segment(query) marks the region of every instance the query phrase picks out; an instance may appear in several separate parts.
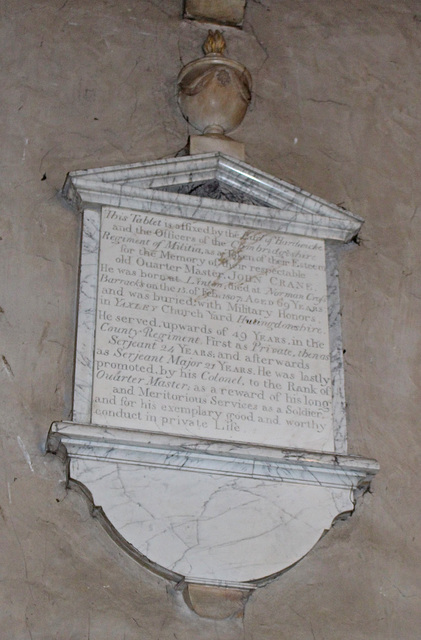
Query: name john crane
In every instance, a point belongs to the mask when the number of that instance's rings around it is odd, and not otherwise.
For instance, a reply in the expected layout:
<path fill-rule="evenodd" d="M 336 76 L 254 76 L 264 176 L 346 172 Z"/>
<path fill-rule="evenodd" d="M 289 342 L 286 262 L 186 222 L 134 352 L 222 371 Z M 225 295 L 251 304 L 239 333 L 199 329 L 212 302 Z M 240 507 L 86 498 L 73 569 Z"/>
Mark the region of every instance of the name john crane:
<path fill-rule="evenodd" d="M 322 240 L 222 225 L 104 207 L 102 212 L 93 394 L 92 420 L 102 424 L 223 440 L 333 451 L 332 398 L 324 249 Z"/>

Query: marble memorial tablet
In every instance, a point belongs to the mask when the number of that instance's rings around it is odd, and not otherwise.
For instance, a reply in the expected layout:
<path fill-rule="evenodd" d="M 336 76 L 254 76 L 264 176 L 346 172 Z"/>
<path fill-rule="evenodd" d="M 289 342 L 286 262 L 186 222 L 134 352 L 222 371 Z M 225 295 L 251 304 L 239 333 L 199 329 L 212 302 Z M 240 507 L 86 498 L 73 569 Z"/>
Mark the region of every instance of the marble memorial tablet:
<path fill-rule="evenodd" d="M 100 509 L 94 510 L 112 537 L 143 564 L 188 590 L 198 584 L 247 590 L 295 564 L 309 551 L 338 515 L 353 510 L 357 496 L 366 489 L 379 466 L 374 460 L 347 455 L 347 446 L 337 261 L 338 247 L 356 236 L 363 221 L 354 215 L 235 159 L 218 153 L 74 172 L 68 176 L 63 194 L 83 213 L 78 318 L 72 421 L 52 423 L 47 450 L 66 455 L 67 474 Z"/>
<path fill-rule="evenodd" d="M 320 239 L 132 211 L 119 208 L 103 207 L 101 219 L 92 406 L 92 423 L 210 439 L 321 451 L 334 451 L 329 335 L 324 241 Z"/>

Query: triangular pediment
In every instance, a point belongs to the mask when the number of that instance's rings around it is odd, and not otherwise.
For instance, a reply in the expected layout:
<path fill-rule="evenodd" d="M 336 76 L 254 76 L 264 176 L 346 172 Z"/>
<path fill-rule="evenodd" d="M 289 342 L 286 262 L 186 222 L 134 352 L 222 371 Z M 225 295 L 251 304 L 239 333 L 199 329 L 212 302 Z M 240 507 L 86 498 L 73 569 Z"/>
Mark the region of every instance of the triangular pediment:
<path fill-rule="evenodd" d="M 357 234 L 363 222 L 361 218 L 297 187 L 261 171 L 245 163 L 219 153 L 200 155 L 80 171 L 69 173 L 63 194 L 83 209 L 90 206 L 111 205 L 139 209 L 148 208 L 152 211 L 154 202 L 183 208 L 185 217 L 196 217 L 199 206 L 204 211 L 204 219 L 210 219 L 209 210 L 213 212 L 213 221 L 248 225 L 335 240 L 348 241 Z"/>

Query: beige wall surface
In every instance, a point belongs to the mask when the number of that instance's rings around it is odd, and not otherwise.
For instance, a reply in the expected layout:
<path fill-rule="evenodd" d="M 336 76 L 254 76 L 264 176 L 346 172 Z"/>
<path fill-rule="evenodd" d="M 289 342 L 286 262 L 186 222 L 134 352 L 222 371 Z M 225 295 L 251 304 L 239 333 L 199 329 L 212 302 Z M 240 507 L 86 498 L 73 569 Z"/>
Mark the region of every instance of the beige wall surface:
<path fill-rule="evenodd" d="M 10 640 L 189 640 L 193 638 L 235 640 L 418 640 L 421 636 L 421 532 L 420 497 L 421 223 L 421 7 L 416 0 L 248 0 L 244 29 L 225 28 L 229 55 L 246 64 L 254 78 L 252 108 L 233 137 L 246 143 L 247 162 L 365 217 L 360 246 L 342 253 L 341 280 L 350 452 L 379 459 L 381 470 L 350 520 L 338 523 L 299 564 L 251 596 L 243 618 L 220 621 L 204 620 L 188 609 L 174 585 L 153 574 L 125 554 L 91 515 L 86 498 L 65 487 L 65 470 L 59 459 L 43 451 L 50 423 L 70 416 L 80 217 L 59 198 L 67 171 L 174 156 L 186 143 L 188 128 L 176 106 L 175 81 L 181 65 L 201 55 L 200 47 L 209 25 L 182 20 L 181 0 L 5 0 L 0 4 L 2 61 L 1 74 L 1 323 L 0 618 L 1 637 Z"/>

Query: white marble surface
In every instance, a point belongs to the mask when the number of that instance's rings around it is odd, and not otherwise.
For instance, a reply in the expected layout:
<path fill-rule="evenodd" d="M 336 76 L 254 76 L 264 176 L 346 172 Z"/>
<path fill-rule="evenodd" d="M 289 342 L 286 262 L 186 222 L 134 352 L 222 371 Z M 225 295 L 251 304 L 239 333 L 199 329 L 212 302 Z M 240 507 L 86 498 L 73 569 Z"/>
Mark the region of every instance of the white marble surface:
<path fill-rule="evenodd" d="M 279 205 L 280 196 L 272 194 L 277 188 L 285 202 L 288 194 L 296 210 L 321 210 L 326 220 L 328 213 L 343 219 L 350 219 L 350 215 L 299 190 L 236 161 L 216 154 L 208 155 L 195 159 L 185 158 L 110 169 L 75 172 L 67 183 L 68 196 L 80 207 L 84 206 L 75 184 L 88 176 L 94 176 L 98 193 L 107 185 L 132 183 L 144 186 L 162 187 L 168 184 L 201 178 L 209 179 L 223 173 L 227 175 L 236 188 L 247 189 L 246 182 L 254 188 L 260 185 L 260 199 L 266 199 L 268 206 L 273 206 L 275 199 Z M 95 264 L 98 254 L 98 227 L 91 228 L 93 219 L 97 220 L 97 213 L 90 211 L 87 218 L 87 227 L 84 233 L 84 252 L 82 256 L 80 310 L 78 331 L 77 364 L 75 379 L 75 420 L 87 420 L 91 408 L 89 404 L 92 390 L 92 373 L 89 369 L 92 363 L 92 343 L 93 339 L 92 314 L 97 312 Z M 343 372 L 337 282 L 333 253 L 329 250 L 327 273 L 331 352 L 333 394 L 334 434 L 336 450 L 342 453 L 346 451 L 345 405 L 343 391 Z M 233 208 L 232 204 L 204 198 L 208 205 L 218 206 L 222 204 L 229 209 Z M 195 215 L 199 216 L 198 202 L 203 204 L 203 199 L 187 196 L 183 197 L 190 202 L 195 201 Z M 168 206 L 158 202 L 160 215 L 169 213 Z M 249 215 L 242 213 L 240 217 L 243 224 L 250 225 Z M 292 446 L 302 446 L 299 442 L 290 441 L 277 444 Z M 235 204 L 235 208 L 254 209 L 254 206 Z M 333 449 L 333 442 L 321 448 Z M 137 199 L 137 210 L 141 205 L 141 200 Z M 190 174 L 185 173 L 190 166 Z M 154 195 L 160 194 L 154 189 Z M 164 194 L 172 196 L 180 194 Z M 93 421 L 98 421 L 97 415 Z"/>
<path fill-rule="evenodd" d="M 161 213 L 183 218 L 198 218 L 209 221 L 284 232 L 321 238 L 348 241 L 358 233 L 362 223 L 360 218 L 300 189 L 251 167 L 245 163 L 216 153 L 103 169 L 74 172 L 69 175 L 64 190 L 65 195 L 80 208 L 81 204 L 120 206 L 152 213 Z M 233 210 L 232 203 L 163 191 L 166 186 L 216 179 L 260 200 L 265 206 L 237 204 Z"/>
<path fill-rule="evenodd" d="M 213 581 L 237 583 L 261 579 L 288 567 L 309 551 L 337 515 L 354 508 L 354 493 L 367 484 L 378 468 L 374 461 L 354 457 L 214 442 L 70 423 L 55 423 L 50 436 L 50 449 L 55 450 L 64 444 L 71 461 L 70 476 L 88 488 L 95 504 L 102 508 L 107 518 L 123 538 L 136 549 L 141 557 L 164 568 L 172 578 L 183 577 L 208 584 Z"/>
<path fill-rule="evenodd" d="M 344 376 L 343 348 L 341 328 L 341 319 L 339 289 L 339 277 L 337 261 L 339 247 L 326 242 L 326 273 L 327 295 L 329 310 L 330 365 L 331 369 L 333 414 L 335 451 L 342 454 L 346 454 L 347 448 L 346 403 L 345 399 Z"/>
<path fill-rule="evenodd" d="M 206 155 L 71 173 L 65 185 L 65 194 L 81 211 L 85 210 L 83 235 L 73 423 L 54 423 L 49 438 L 49 451 L 64 452 L 69 458 L 70 479 L 86 488 L 94 503 L 103 510 L 106 529 L 142 561 L 173 579 L 209 584 L 222 584 L 243 587 L 287 568 L 306 554 L 338 515 L 353 509 L 356 496 L 366 489 L 378 468 L 377 462 L 346 455 L 346 431 L 338 289 L 335 249 L 329 246 L 320 263 L 323 285 L 322 322 L 318 326 L 327 342 L 328 324 L 330 345 L 322 348 L 328 360 L 327 378 L 331 397 L 329 439 L 316 442 L 306 438 L 275 441 L 265 438 L 242 442 L 226 441 L 183 429 L 177 434 L 144 431 L 142 417 L 157 410 L 151 405 L 138 408 L 138 419 L 133 424 L 108 422 L 92 415 L 92 397 L 96 408 L 101 404 L 98 399 L 120 398 L 118 390 L 101 387 L 93 378 L 94 358 L 108 358 L 106 341 L 94 337 L 100 322 L 109 322 L 108 315 L 114 315 L 119 303 L 109 301 L 111 295 L 123 299 L 122 317 L 111 321 L 121 330 L 134 324 L 126 290 L 121 296 L 112 282 L 106 282 L 110 266 L 116 275 L 122 268 L 122 288 L 129 277 L 131 251 L 113 250 L 99 259 L 102 233 L 126 234 L 125 225 L 135 225 L 133 215 L 150 215 L 148 230 L 152 232 L 158 218 L 172 221 L 166 227 L 194 224 L 210 232 L 223 225 L 226 238 L 234 227 L 240 228 L 240 255 L 247 243 L 242 240 L 286 233 L 301 236 L 302 242 L 324 247 L 324 240 L 348 241 L 359 231 L 362 221 L 352 214 L 231 158 L 216 154 Z M 242 204 L 166 191 L 181 185 L 214 180 L 238 191 L 255 204 Z M 129 207 L 131 220 L 115 221 L 116 229 L 101 227 L 100 220 L 117 208 L 117 216 Z M 219 256 L 228 273 L 239 266 L 234 254 L 224 248 Z M 182 317 L 183 304 L 177 305 L 183 323 L 193 327 L 197 321 Z M 138 344 L 129 358 L 141 358 L 145 351 Z M 153 323 L 153 309 L 144 309 L 146 315 L 138 318 Z M 319 262 L 310 250 L 308 264 Z M 147 277 L 161 272 L 156 265 Z M 167 264 L 177 271 L 171 255 Z M 316 279 L 310 276 L 308 284 L 314 288 Z M 221 351 L 230 351 L 230 345 L 221 345 Z M 255 306 L 269 305 L 267 298 Z M 130 402 L 130 394 L 126 389 L 125 402 Z M 129 298 L 137 297 L 135 286 Z M 250 270 L 258 264 L 250 260 Z M 145 242 L 146 253 L 152 248 Z"/>
<path fill-rule="evenodd" d="M 349 490 L 319 486 L 284 484 L 241 478 L 229 479 L 216 475 L 128 465 L 121 463 L 108 463 L 72 458 L 70 470 L 71 476 L 86 486 L 92 494 L 95 504 L 100 505 L 111 523 L 125 539 L 151 561 L 171 572 L 206 584 L 210 580 L 241 582 L 259 579 L 283 570 L 304 556 L 330 526 L 337 514 L 354 509 Z"/>
<path fill-rule="evenodd" d="M 95 337 L 96 309 L 98 274 L 99 241 L 100 223 L 100 213 L 96 211 L 85 209 L 83 216 L 79 291 L 78 310 L 78 320 L 76 346 L 75 377 L 73 407 L 73 420 L 78 421 L 90 421 L 91 417 L 92 389 L 92 373 Z"/>
<path fill-rule="evenodd" d="M 102 213 L 92 414 L 93 421 L 107 425 L 242 442 L 328 451 L 334 450 L 329 336 L 324 244 L 322 240 L 195 221 L 176 221 L 170 217 L 105 207 Z"/>
<path fill-rule="evenodd" d="M 239 476 L 285 482 L 316 484 L 358 491 L 367 485 L 379 468 L 375 461 L 359 457 L 266 446 L 260 446 L 155 433 L 97 425 L 68 422 L 53 424 L 49 440 L 49 448 L 55 451 L 60 444 L 64 445 L 69 456 L 116 462 L 121 462 L 168 468 L 226 475 Z"/>

